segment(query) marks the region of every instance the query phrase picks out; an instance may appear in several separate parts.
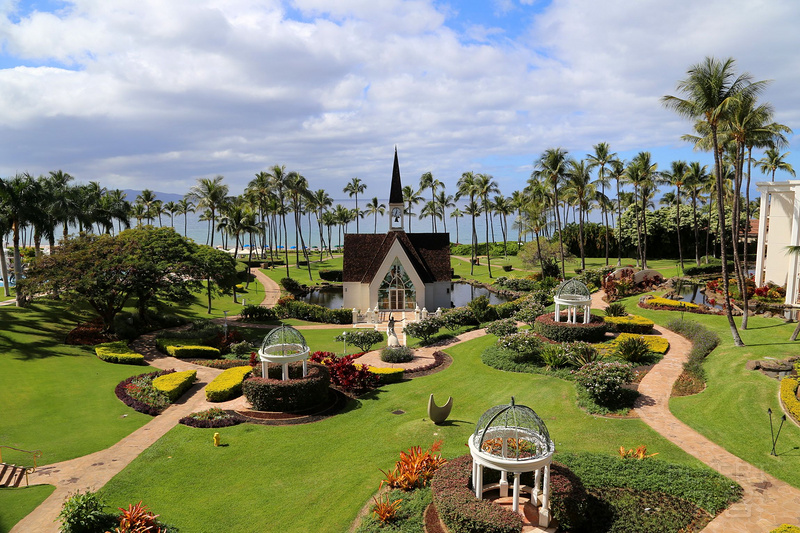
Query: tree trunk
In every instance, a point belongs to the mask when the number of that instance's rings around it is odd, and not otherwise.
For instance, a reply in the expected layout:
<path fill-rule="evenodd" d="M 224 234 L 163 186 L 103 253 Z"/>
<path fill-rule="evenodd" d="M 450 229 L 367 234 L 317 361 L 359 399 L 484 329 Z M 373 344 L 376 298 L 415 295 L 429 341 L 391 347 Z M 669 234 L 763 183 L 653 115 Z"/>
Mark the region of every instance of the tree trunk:
<path fill-rule="evenodd" d="M 485 227 L 486 249 L 486 253 L 488 269 L 490 280 L 493 276 L 492 275 L 490 259 L 490 250 L 488 244 L 489 231 L 488 208 L 486 200 L 484 200 Z M 494 242 L 494 236 L 493 239 Z"/>
<path fill-rule="evenodd" d="M 5 253 L 5 247 L 4 236 L 0 236 L 0 273 L 3 279 L 3 290 L 5 297 L 10 297 L 9 279 L 7 259 Z"/>
<path fill-rule="evenodd" d="M 695 246 L 696 266 L 700 266 L 700 260 L 699 237 L 699 231 L 697 219 L 697 196 L 696 191 L 694 188 L 692 191 L 693 221 L 695 241 Z"/>
<path fill-rule="evenodd" d="M 682 272 L 683 271 L 684 265 L 681 242 L 681 229 L 680 206 L 680 187 L 677 187 L 676 199 L 677 239 L 679 254 L 679 259 Z"/>
<path fill-rule="evenodd" d="M 752 145 L 748 149 L 748 163 L 746 189 L 745 220 L 746 218 L 745 232 L 745 236 L 743 244 L 743 250 L 742 269 L 746 282 L 749 277 L 748 273 L 747 254 L 750 223 L 750 182 L 751 172 L 752 150 Z M 747 329 L 749 312 L 749 295 L 746 290 L 743 296 L 743 308 L 742 329 Z"/>
<path fill-rule="evenodd" d="M 617 178 L 616 183 L 617 195 L 617 199 L 618 215 L 616 223 L 617 227 L 618 239 L 618 258 L 617 267 L 621 266 L 621 247 L 622 243 L 621 234 L 621 203 L 620 201 L 619 178 Z"/>

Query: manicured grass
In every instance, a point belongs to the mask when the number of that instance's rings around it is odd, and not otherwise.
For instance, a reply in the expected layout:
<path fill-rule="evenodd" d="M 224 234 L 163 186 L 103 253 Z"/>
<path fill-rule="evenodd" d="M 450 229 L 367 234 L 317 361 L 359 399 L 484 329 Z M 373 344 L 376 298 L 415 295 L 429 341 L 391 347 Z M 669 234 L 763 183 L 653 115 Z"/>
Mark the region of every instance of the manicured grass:
<path fill-rule="evenodd" d="M 12 527 L 45 500 L 56 488 L 51 485 L 33 485 L 29 487 L 13 488 L 6 488 L 0 489 L 0 533 L 5 533 L 11 530 Z"/>
<path fill-rule="evenodd" d="M 779 382 L 756 371 L 746 371 L 745 364 L 748 360 L 770 358 L 781 359 L 797 354 L 800 344 L 788 340 L 796 324 L 785 324 L 777 318 L 750 317 L 748 330 L 740 330 L 741 336 L 747 347 L 734 347 L 726 316 L 704 315 L 685 313 L 684 319 L 697 321 L 718 334 L 723 342 L 706 358 L 707 388 L 697 395 L 675 398 L 670 401 L 670 409 L 682 421 L 735 455 L 796 487 L 800 487 L 800 428 L 791 423 L 785 423 L 776 448 L 777 458 L 770 455 L 771 447 L 768 408 L 772 408 L 774 420 L 779 423 L 781 410 L 778 397 Z M 629 311 L 649 318 L 662 325 L 681 316 L 679 311 L 656 311 L 639 308 L 638 296 L 625 299 Z M 741 317 L 735 317 L 736 323 L 740 325 Z"/>
<path fill-rule="evenodd" d="M 150 417 L 138 413 L 126 406 L 115 397 L 114 388 L 119 381 L 142 372 L 142 367 L 105 363 L 96 357 L 91 347 L 69 346 L 61 344 L 68 330 L 80 321 L 79 317 L 66 311 L 60 302 L 33 303 L 30 308 L 0 307 L 0 403 L 4 413 L 0 434 L 3 444 L 27 450 L 41 450 L 43 454 L 39 464 L 48 464 L 84 455 L 110 446 L 148 421 Z"/>
<path fill-rule="evenodd" d="M 289 273 L 289 277 L 303 284 L 312 285 L 320 283 L 324 281 L 319 276 L 319 270 L 341 270 L 343 267 L 343 259 L 341 255 L 336 255 L 332 258 L 326 255 L 324 261 L 318 261 L 319 255 L 315 254 L 312 256 L 311 269 L 313 280 L 309 280 L 308 271 L 307 266 L 296 267 L 294 261 L 294 256 L 290 253 Z M 271 268 L 264 268 L 260 269 L 263 274 L 280 284 L 280 280 L 287 277 L 285 264 Z"/>
<path fill-rule="evenodd" d="M 13 287 L 9 289 L 10 295 L 5 297 L 5 293 L 2 287 L 0 287 L 0 302 L 13 299 L 15 298 L 15 290 Z"/>
<path fill-rule="evenodd" d="M 334 340 L 336 336 L 344 332 L 359 331 L 348 325 L 327 328 L 323 329 L 302 329 L 298 330 L 304 337 L 312 353 L 315 351 L 325 351 L 332 352 L 338 355 L 342 355 L 343 343 Z M 254 328 L 240 327 L 239 329 L 247 340 L 261 342 L 270 330 L 259 328 Z M 360 353 L 360 349 L 351 345 L 347 345 L 345 353 L 349 354 Z M 372 350 L 377 350 L 386 346 L 386 339 L 384 334 L 384 341 L 373 346 Z M 287 323 L 290 321 L 283 321 Z"/>
<path fill-rule="evenodd" d="M 619 446 L 634 447 L 644 443 L 662 459 L 698 466 L 698 462 L 636 420 L 615 420 L 588 416 L 576 406 L 574 384 L 550 377 L 500 372 L 481 364 L 480 354 L 495 338 L 487 336 L 448 349 L 454 363 L 443 372 L 388 386 L 351 403 L 345 412 L 324 421 L 307 425 L 268 427 L 247 424 L 210 431 L 177 426 L 145 452 L 101 491 L 114 507 L 143 500 L 165 520 L 187 531 L 202 530 L 205 524 L 213 523 L 219 530 L 238 531 L 345 531 L 360 509 L 377 488 L 382 475 L 377 469 L 392 467 L 401 450 L 443 439 L 443 455 L 450 457 L 461 455 L 480 415 L 492 405 L 509 402 L 513 395 L 517 402 L 533 407 L 546 422 L 559 451 L 593 451 L 614 455 Z M 449 423 L 437 427 L 427 420 L 426 405 L 430 392 L 441 402 L 452 394 L 455 406 Z M 228 447 L 214 448 L 211 441 L 214 431 L 219 431 Z M 238 495 L 234 500 L 219 497 L 224 494 Z M 257 486 L 257 497 L 242 497 L 253 492 Z"/>

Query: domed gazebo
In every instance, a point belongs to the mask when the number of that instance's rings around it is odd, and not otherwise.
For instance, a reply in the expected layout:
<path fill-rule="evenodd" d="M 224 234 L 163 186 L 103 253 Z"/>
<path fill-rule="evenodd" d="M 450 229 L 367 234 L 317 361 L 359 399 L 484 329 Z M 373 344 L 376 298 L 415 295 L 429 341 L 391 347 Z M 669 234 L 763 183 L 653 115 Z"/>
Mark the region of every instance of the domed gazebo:
<path fill-rule="evenodd" d="M 591 294 L 587 286 L 582 282 L 576 279 L 571 279 L 565 281 L 558 287 L 554 296 L 555 308 L 554 321 L 559 323 L 560 319 L 561 306 L 566 306 L 567 310 L 567 322 L 573 324 L 577 322 L 578 307 L 583 309 L 583 323 L 587 325 L 590 321 L 590 316 Z"/>
<path fill-rule="evenodd" d="M 546 426 L 542 419 L 529 407 L 522 405 L 516 405 L 513 396 L 510 404 L 495 406 L 485 412 L 478 421 L 476 428 L 468 443 L 473 462 L 472 478 L 476 497 L 481 499 L 484 492 L 499 488 L 501 498 L 508 497 L 508 472 L 514 473 L 512 510 L 518 513 L 520 492 L 530 492 L 532 505 L 539 505 L 539 526 L 548 527 L 550 522 L 549 496 L 550 466 L 555 449 Z M 501 471 L 501 478 L 499 484 L 483 484 L 483 467 Z M 523 472 L 535 472 L 534 487 L 520 485 L 520 477 Z"/>
<path fill-rule="evenodd" d="M 307 376 L 307 360 L 309 356 L 309 348 L 302 334 L 291 326 L 284 325 L 271 331 L 266 335 L 258 352 L 262 367 L 262 377 L 268 378 L 267 363 L 277 363 L 282 365 L 282 380 L 286 381 L 289 379 L 288 364 L 292 362 L 303 361 L 303 377 Z"/>

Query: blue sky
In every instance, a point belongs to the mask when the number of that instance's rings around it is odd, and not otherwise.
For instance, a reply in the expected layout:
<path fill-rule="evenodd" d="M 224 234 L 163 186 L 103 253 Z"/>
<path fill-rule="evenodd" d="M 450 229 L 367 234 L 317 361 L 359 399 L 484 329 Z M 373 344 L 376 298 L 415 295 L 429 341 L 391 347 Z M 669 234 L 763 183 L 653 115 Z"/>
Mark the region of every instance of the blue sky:
<path fill-rule="evenodd" d="M 525 185 L 534 161 L 546 148 L 560 146 L 579 158 L 604 141 L 625 160 L 646 149 L 664 169 L 676 158 L 711 163 L 709 154 L 696 153 L 679 139 L 692 125 L 661 106 L 659 97 L 672 93 L 689 66 L 709 55 L 736 58 L 738 71 L 749 71 L 755 78 L 774 80 L 762 98 L 774 104 L 776 120 L 797 130 L 800 118 L 796 89 L 800 84 L 799 4 L 790 0 L 689 2 L 564 0 L 559 2 L 507 0 L 466 1 L 398 0 L 113 0 L 0 2 L 0 176 L 63 169 L 82 181 L 96 180 L 108 188 L 152 189 L 183 194 L 198 178 L 223 174 L 234 192 L 241 191 L 254 174 L 278 163 L 303 173 L 312 185 L 337 195 L 354 175 L 368 183 L 367 196 L 387 197 L 394 145 L 398 147 L 404 183 L 415 183 L 423 172 L 430 171 L 452 191 L 462 171 L 491 173 L 506 196 Z M 798 168 L 800 150 L 792 136 L 789 161 Z"/>

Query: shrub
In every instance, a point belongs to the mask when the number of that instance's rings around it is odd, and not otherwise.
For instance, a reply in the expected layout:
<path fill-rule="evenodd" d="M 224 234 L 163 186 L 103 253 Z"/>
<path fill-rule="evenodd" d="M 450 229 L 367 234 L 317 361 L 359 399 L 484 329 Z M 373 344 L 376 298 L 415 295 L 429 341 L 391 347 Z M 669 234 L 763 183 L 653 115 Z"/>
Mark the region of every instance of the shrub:
<path fill-rule="evenodd" d="M 367 369 L 378 378 L 378 384 L 383 385 L 395 383 L 399 382 L 403 380 L 405 371 L 401 368 L 370 367 Z M 356 366 L 360 366 L 357 363 Z"/>
<path fill-rule="evenodd" d="M 579 368 L 585 365 L 601 359 L 602 357 L 594 346 L 588 343 L 579 341 L 572 343 L 566 343 L 563 345 L 563 349 L 568 362 L 572 366 Z"/>
<path fill-rule="evenodd" d="M 770 533 L 800 533 L 800 527 L 793 525 L 787 524 L 783 524 L 780 526 L 770 531 Z"/>
<path fill-rule="evenodd" d="M 554 462 L 550 466 L 550 503 L 552 515 L 558 522 L 560 531 L 582 531 L 587 521 L 588 495 L 584 486 L 580 479 L 564 465 Z M 528 481 L 533 487 L 533 478 Z"/>
<path fill-rule="evenodd" d="M 606 307 L 605 312 L 606 317 L 623 317 L 628 314 L 625 305 L 621 303 L 611 303 Z"/>
<path fill-rule="evenodd" d="M 660 297 L 654 297 L 656 298 L 651 298 L 645 301 L 645 304 L 641 305 L 643 307 L 652 307 L 656 308 L 661 307 L 666 307 L 672 309 L 678 309 L 685 308 L 686 311 L 691 311 L 699 309 L 699 305 L 694 303 L 681 300 L 676 300 Z"/>
<path fill-rule="evenodd" d="M 440 319 L 443 327 L 451 331 L 455 331 L 463 327 L 476 325 L 480 324 L 471 311 L 465 307 L 459 307 L 445 312 Z"/>
<path fill-rule="evenodd" d="M 570 362 L 568 357 L 562 344 L 545 344 L 542 348 L 539 355 L 540 359 L 547 369 L 557 368 L 567 366 Z"/>
<path fill-rule="evenodd" d="M 510 264 L 502 264 L 501 266 L 504 272 L 510 272 L 513 270 L 513 266 Z"/>
<path fill-rule="evenodd" d="M 281 286 L 287 291 L 294 294 L 299 292 L 301 288 L 299 282 L 291 278 L 282 278 L 280 281 Z"/>
<path fill-rule="evenodd" d="M 533 327 L 538 317 L 542 316 L 545 312 L 545 307 L 539 302 L 531 300 L 526 300 L 524 303 L 514 316 L 514 318 L 518 321 L 524 322 L 530 326 Z"/>
<path fill-rule="evenodd" d="M 594 400 L 601 405 L 611 403 L 618 399 L 623 385 L 631 382 L 634 377 L 631 365 L 626 363 L 597 361 L 588 364 L 575 371 L 575 378 L 578 384 L 584 388 Z"/>
<path fill-rule="evenodd" d="M 483 295 L 470 301 L 467 306 L 480 323 L 491 321 L 496 319 L 496 312 L 490 304 L 488 296 Z"/>
<path fill-rule="evenodd" d="M 516 321 L 513 319 L 503 319 L 491 323 L 486 329 L 487 332 L 498 337 L 502 337 L 516 333 L 517 333 L 518 329 L 516 325 Z"/>
<path fill-rule="evenodd" d="M 702 390 L 706 379 L 703 363 L 705 359 L 720 343 L 720 337 L 715 333 L 708 330 L 697 322 L 686 320 L 677 319 L 669 322 L 665 327 L 691 340 L 693 345 L 687 361 L 683 367 L 683 372 L 675 384 L 673 391 L 676 395 L 692 394 Z"/>
<path fill-rule="evenodd" d="M 203 428 L 214 428 L 227 427 L 240 424 L 245 420 L 243 418 L 235 414 L 227 412 L 219 408 L 214 407 L 204 411 L 192 413 L 186 417 L 181 418 L 179 422 L 184 425 L 192 427 Z"/>
<path fill-rule="evenodd" d="M 366 390 L 374 387 L 378 381 L 376 375 L 369 371 L 371 368 L 366 365 L 356 364 L 353 362 L 357 355 L 351 355 L 339 357 L 330 352 L 318 352 L 312 354 L 310 360 L 315 363 L 319 363 L 323 365 L 328 369 L 330 376 L 330 381 L 333 385 L 346 392 L 350 392 Z"/>
<path fill-rule="evenodd" d="M 426 319 L 408 324 L 403 328 L 404 333 L 410 336 L 420 339 L 424 345 L 429 343 L 431 338 L 439 332 L 443 324 L 441 319 L 434 316 L 428 316 Z"/>
<path fill-rule="evenodd" d="M 381 361 L 389 363 L 405 363 L 413 360 L 413 352 L 408 346 L 398 346 L 394 347 L 386 347 L 381 350 L 380 357 Z"/>
<path fill-rule="evenodd" d="M 438 469 L 431 482 L 433 500 L 440 518 L 452 532 L 487 533 L 517 533 L 522 530 L 522 519 L 517 515 L 509 512 L 485 500 L 475 498 L 474 491 L 470 489 L 470 481 L 472 460 L 469 454 L 452 460 Z"/>
<path fill-rule="evenodd" d="M 273 309 L 257 305 L 249 305 L 244 306 L 240 315 L 240 320 L 248 322 L 262 322 L 271 321 L 276 318 L 275 313 Z"/>
<path fill-rule="evenodd" d="M 543 341 L 530 331 L 523 331 L 503 337 L 499 340 L 499 346 L 513 353 L 512 358 L 515 362 L 522 363 L 537 360 L 543 345 Z"/>
<path fill-rule="evenodd" d="M 531 291 L 536 289 L 539 287 L 539 283 L 533 279 L 525 278 L 509 278 L 502 276 L 495 279 L 495 284 L 504 289 L 515 291 Z"/>
<path fill-rule="evenodd" d="M 613 340 L 607 343 L 606 344 L 613 352 L 619 343 L 626 339 L 634 337 L 642 339 L 646 342 L 650 352 L 658 354 L 665 354 L 669 347 L 669 342 L 665 337 L 657 335 L 638 335 L 627 333 L 621 333 Z"/>
<path fill-rule="evenodd" d="M 531 293 L 525 298 L 526 302 L 534 302 L 539 304 L 545 307 L 551 306 L 554 302 L 551 292 L 552 286 L 551 289 L 545 290 L 538 290 Z"/>
<path fill-rule="evenodd" d="M 722 268 L 721 261 L 712 261 L 708 263 L 710 264 L 694 265 L 686 267 L 683 270 L 684 275 L 689 276 L 694 276 L 712 274 L 717 274 L 722 272 Z M 733 265 L 729 265 L 729 272 L 733 272 Z"/>
<path fill-rule="evenodd" d="M 234 367 L 247 366 L 251 366 L 249 360 L 241 359 L 224 359 L 216 360 L 201 359 L 197 360 L 188 360 L 193 364 L 217 369 L 226 370 Z"/>
<path fill-rule="evenodd" d="M 400 452 L 400 458 L 390 472 L 380 470 L 386 477 L 381 482 L 382 487 L 385 483 L 389 488 L 410 491 L 428 486 L 435 473 L 446 461 L 438 452 L 441 447 L 441 441 L 437 441 L 427 450 L 423 451 L 420 446 L 411 447 L 407 452 Z"/>
<path fill-rule="evenodd" d="M 338 342 L 346 342 L 347 345 L 358 347 L 362 352 L 370 351 L 373 345 L 383 342 L 384 338 L 384 334 L 378 331 L 370 329 L 355 329 L 336 336 L 334 340 Z"/>
<path fill-rule="evenodd" d="M 255 410 L 264 411 L 301 411 L 321 404 L 327 401 L 330 381 L 330 373 L 324 365 L 309 363 L 307 376 L 302 377 L 302 364 L 292 362 L 289 366 L 291 380 L 285 381 L 279 379 L 280 368 L 276 364 L 274 372 L 277 379 L 272 378 L 252 377 L 243 382 L 243 393 Z"/>
<path fill-rule="evenodd" d="M 117 523 L 116 516 L 105 511 L 105 504 L 95 492 L 88 491 L 84 493 L 78 491 L 67 499 L 63 504 L 58 517 L 61 523 L 59 531 L 63 533 L 94 533 L 113 528 Z"/>
<path fill-rule="evenodd" d="M 152 382 L 154 378 L 174 372 L 174 370 L 165 370 L 132 376 L 120 382 L 115 388 L 115 394 L 121 401 L 138 412 L 155 416 L 159 414 L 164 409 L 169 406 L 169 400 L 166 395 L 152 387 Z"/>
<path fill-rule="evenodd" d="M 638 334 L 646 334 L 651 333 L 654 325 L 652 320 L 636 315 L 629 315 L 625 316 L 606 316 L 604 320 L 609 325 L 612 330 L 619 332 Z"/>
<path fill-rule="evenodd" d="M 800 421 L 800 401 L 797 397 L 798 380 L 793 378 L 785 378 L 781 380 L 780 391 L 781 400 L 790 414 L 795 420 Z"/>
<path fill-rule="evenodd" d="M 188 371 L 175 372 L 154 378 L 152 384 L 155 389 L 165 394 L 172 404 L 183 395 L 192 385 L 196 380 L 197 370 L 186 370 Z"/>
<path fill-rule="evenodd" d="M 622 359 L 631 363 L 640 363 L 647 359 L 651 352 L 648 344 L 643 337 L 633 335 L 617 341 L 613 354 Z"/>
<path fill-rule="evenodd" d="M 323 269 L 318 272 L 320 279 L 331 282 L 342 282 L 343 278 L 343 270 L 327 269 Z"/>
<path fill-rule="evenodd" d="M 196 346 L 205 345 L 205 341 L 211 342 L 213 338 L 202 339 L 204 338 L 159 338 L 157 337 L 155 341 L 156 346 L 162 353 L 167 354 L 170 346 Z"/>
<path fill-rule="evenodd" d="M 520 298 L 515 300 L 495 305 L 494 308 L 497 318 L 500 319 L 512 318 L 517 311 L 521 308 L 525 298 Z"/>
<path fill-rule="evenodd" d="M 203 358 L 216 359 L 220 357 L 220 350 L 211 346 L 191 345 L 171 345 L 166 347 L 167 354 L 178 359 L 199 358 Z"/>
<path fill-rule="evenodd" d="M 551 258 L 543 259 L 542 264 L 542 274 L 543 278 L 558 278 L 561 276 L 561 272 L 559 262 L 556 258 Z"/>
<path fill-rule="evenodd" d="M 291 299 L 286 299 L 282 298 L 274 309 L 277 317 L 284 318 L 294 318 L 314 322 L 318 322 L 336 324 L 352 324 L 352 309 L 330 309 L 317 305 Z"/>
<path fill-rule="evenodd" d="M 145 364 L 144 356 L 136 352 L 127 346 L 127 342 L 123 341 L 100 344 L 95 346 L 95 354 L 102 360 L 111 363 L 141 365 Z"/>
<path fill-rule="evenodd" d="M 591 316 L 589 324 L 582 324 L 582 315 L 578 315 L 578 319 L 579 323 L 575 324 L 566 323 L 566 314 L 562 315 L 562 321 L 556 323 L 551 313 L 547 313 L 542 315 L 536 319 L 535 326 L 535 330 L 546 338 L 559 342 L 568 342 L 581 341 L 595 343 L 600 342 L 604 339 L 607 327 L 604 322 L 603 318 L 599 316 Z"/>
<path fill-rule="evenodd" d="M 205 391 L 207 400 L 213 402 L 223 402 L 237 397 L 242 394 L 242 383 L 246 377 L 250 374 L 252 367 L 246 366 L 242 366 L 227 369 L 219 375 L 206 386 Z"/>
<path fill-rule="evenodd" d="M 257 346 L 249 341 L 243 341 L 239 342 L 233 343 L 229 346 L 230 353 L 236 356 L 240 359 L 250 358 L 248 357 L 252 352 L 257 351 Z"/>

